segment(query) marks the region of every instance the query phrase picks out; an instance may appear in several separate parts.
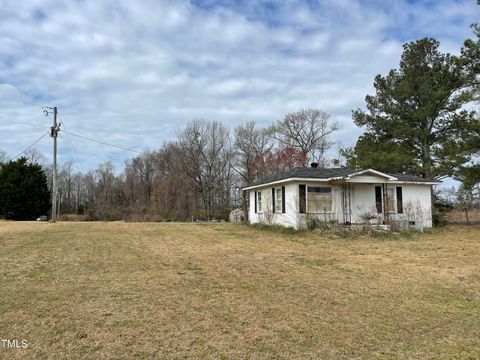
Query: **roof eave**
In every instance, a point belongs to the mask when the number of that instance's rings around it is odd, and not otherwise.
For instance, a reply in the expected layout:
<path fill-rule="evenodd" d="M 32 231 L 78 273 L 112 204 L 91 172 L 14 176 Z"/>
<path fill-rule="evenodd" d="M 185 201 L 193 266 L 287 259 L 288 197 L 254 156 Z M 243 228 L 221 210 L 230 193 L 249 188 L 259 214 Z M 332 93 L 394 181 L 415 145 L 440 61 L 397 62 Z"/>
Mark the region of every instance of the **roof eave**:
<path fill-rule="evenodd" d="M 250 190 L 256 188 L 264 187 L 277 184 L 294 181 L 306 181 L 327 182 L 331 180 L 333 178 L 312 178 L 294 177 L 290 177 L 288 178 L 282 179 L 263 183 L 254 185 L 248 186 L 242 189 L 243 190 Z"/>
<path fill-rule="evenodd" d="M 406 180 L 397 180 L 395 181 L 390 181 L 390 183 L 395 184 L 403 184 L 422 185 L 439 185 L 443 182 L 439 181 L 424 181 Z"/>
<path fill-rule="evenodd" d="M 351 180 L 349 177 L 345 176 L 345 177 L 320 178 L 305 178 L 293 177 L 264 183 L 248 186 L 242 189 L 243 191 L 259 188 L 266 187 L 272 185 L 280 184 L 297 181 L 302 182 L 302 181 L 309 182 L 328 182 L 348 179 Z M 438 185 L 442 183 L 441 181 L 423 181 L 399 180 L 394 177 L 389 177 L 393 180 L 387 179 L 388 183 L 395 184 L 400 184 L 423 185 Z M 353 180 L 351 183 L 355 183 Z"/>
<path fill-rule="evenodd" d="M 372 173 L 378 176 L 383 177 L 392 181 L 397 180 L 399 179 L 395 177 L 385 173 L 369 168 L 370 169 L 361 170 L 345 176 L 346 179 L 351 179 L 352 177 L 362 175 L 366 173 Z"/>

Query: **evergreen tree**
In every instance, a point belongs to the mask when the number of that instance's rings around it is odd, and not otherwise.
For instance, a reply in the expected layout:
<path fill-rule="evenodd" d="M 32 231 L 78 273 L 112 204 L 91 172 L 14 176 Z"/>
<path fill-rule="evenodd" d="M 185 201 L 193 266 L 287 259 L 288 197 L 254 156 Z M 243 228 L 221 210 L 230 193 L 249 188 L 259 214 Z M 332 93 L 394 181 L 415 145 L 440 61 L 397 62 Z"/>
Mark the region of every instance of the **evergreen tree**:
<path fill-rule="evenodd" d="M 456 175 L 456 179 L 462 182 L 462 188 L 467 191 L 471 190 L 476 186 L 480 185 L 480 165 L 478 162 L 471 165 L 463 167 L 458 171 Z"/>
<path fill-rule="evenodd" d="M 412 173 L 416 173 L 416 164 L 414 160 L 415 156 L 413 149 L 396 142 L 395 140 L 387 136 L 379 136 L 371 132 L 367 132 L 360 136 L 355 148 L 345 148 L 340 150 L 341 156 L 347 159 L 346 166 L 349 168 L 373 168 L 392 173 L 402 173 L 400 172 Z"/>
<path fill-rule="evenodd" d="M 40 165 L 27 163 L 27 158 L 23 158 L 3 164 L 0 170 L 0 215 L 6 219 L 21 220 L 35 220 L 38 216 L 47 214 L 51 206 L 50 197 L 50 192 L 47 185 L 47 179 Z"/>
<path fill-rule="evenodd" d="M 457 57 L 439 52 L 439 41 L 425 38 L 405 45 L 399 69 L 390 71 L 387 76 L 377 75 L 374 83 L 376 95 L 366 97 L 367 111 L 357 110 L 353 111 L 354 122 L 359 126 L 366 127 L 367 132 L 359 138 L 353 152 L 345 151 L 348 161 L 360 167 L 372 167 L 386 171 L 415 173 L 427 178 L 437 178 L 453 174 L 464 164 L 468 163 L 478 150 L 478 132 L 480 126 L 477 114 L 473 111 L 466 110 L 465 105 L 475 100 L 474 86 L 478 73 L 478 68 L 472 65 L 471 55 L 476 52 L 475 41 L 466 42 L 461 56 Z"/>
<path fill-rule="evenodd" d="M 474 136 L 465 144 L 471 148 L 473 155 L 471 161 L 458 169 L 455 174 L 455 178 L 462 182 L 462 188 L 467 191 L 472 189 L 480 184 L 480 128 L 477 126 L 473 126 L 471 130 L 476 132 L 476 136 Z M 476 96 L 477 101 L 480 100 L 480 24 L 472 24 L 472 28 L 476 36 L 476 41 L 470 39 L 466 40 L 462 49 L 462 59 L 467 70 L 471 75 L 473 79 L 472 84 L 473 91 Z M 478 4 L 480 5 L 480 0 L 477 0 Z M 479 118 L 477 112 L 477 123 Z"/>

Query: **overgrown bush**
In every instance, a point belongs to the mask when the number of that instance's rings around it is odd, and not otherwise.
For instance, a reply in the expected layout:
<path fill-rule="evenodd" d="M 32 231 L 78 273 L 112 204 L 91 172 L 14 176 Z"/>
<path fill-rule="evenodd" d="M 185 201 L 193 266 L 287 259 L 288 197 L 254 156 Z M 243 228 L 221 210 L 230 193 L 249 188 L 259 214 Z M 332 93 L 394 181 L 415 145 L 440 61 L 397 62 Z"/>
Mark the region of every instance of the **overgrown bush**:
<path fill-rule="evenodd" d="M 453 205 L 450 204 L 446 202 L 439 199 L 438 199 L 433 203 L 432 222 L 433 226 L 436 227 L 446 226 L 448 224 L 447 217 L 448 213 L 452 211 L 454 209 Z"/>
<path fill-rule="evenodd" d="M 119 210 L 118 210 L 106 208 L 100 210 L 97 214 L 97 220 L 104 221 L 115 221 L 122 220 L 122 212 Z"/>
<path fill-rule="evenodd" d="M 312 230 L 319 229 L 323 230 L 328 229 L 332 226 L 331 225 L 329 222 L 321 220 L 315 217 L 313 217 L 308 219 L 307 220 L 306 225 L 308 230 Z"/>
<path fill-rule="evenodd" d="M 60 217 L 60 221 L 89 221 L 89 219 L 87 215 L 83 214 L 62 214 Z"/>

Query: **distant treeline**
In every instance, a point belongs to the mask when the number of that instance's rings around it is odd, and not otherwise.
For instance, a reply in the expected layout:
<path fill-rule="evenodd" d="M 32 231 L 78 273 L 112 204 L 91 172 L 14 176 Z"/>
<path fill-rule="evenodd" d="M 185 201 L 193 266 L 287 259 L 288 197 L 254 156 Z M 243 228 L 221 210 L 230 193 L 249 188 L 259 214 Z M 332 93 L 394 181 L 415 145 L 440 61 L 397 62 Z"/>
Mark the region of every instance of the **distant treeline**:
<path fill-rule="evenodd" d="M 126 162 L 123 171 L 118 175 L 111 162 L 104 163 L 86 173 L 73 172 L 73 164 L 69 162 L 60 167 L 58 173 L 58 210 L 61 217 L 73 219 L 94 220 L 187 220 L 226 219 L 231 208 L 246 206 L 241 189 L 246 185 L 260 178 L 299 166 L 307 165 L 310 160 L 323 163 L 326 152 L 334 143 L 329 136 L 340 127 L 329 119 L 328 113 L 315 109 L 302 109 L 267 127 L 258 127 L 254 122 L 247 122 L 236 127 L 232 131 L 218 121 L 194 120 L 172 141 L 166 142 L 159 150 L 145 152 Z M 40 156 L 33 151 L 29 161 L 37 161 Z M 46 165 L 45 170 L 51 180 L 51 167 Z"/>

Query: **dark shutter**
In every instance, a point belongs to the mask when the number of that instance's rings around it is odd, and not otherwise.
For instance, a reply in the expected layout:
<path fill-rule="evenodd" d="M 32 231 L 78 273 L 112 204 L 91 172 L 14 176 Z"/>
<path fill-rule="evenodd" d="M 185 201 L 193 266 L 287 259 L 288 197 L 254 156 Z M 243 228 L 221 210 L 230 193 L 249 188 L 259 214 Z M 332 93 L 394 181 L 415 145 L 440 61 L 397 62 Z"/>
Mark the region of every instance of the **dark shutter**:
<path fill-rule="evenodd" d="M 255 197 L 254 202 L 254 212 L 257 213 L 257 191 L 255 191 L 254 194 L 254 199 Z"/>
<path fill-rule="evenodd" d="M 275 212 L 275 188 L 272 188 L 272 210 L 274 214 Z"/>
<path fill-rule="evenodd" d="M 397 213 L 403 213 L 403 200 L 402 187 L 396 187 L 396 191 L 397 209 Z"/>
<path fill-rule="evenodd" d="M 375 197 L 376 209 L 378 213 L 383 213 L 382 204 L 382 190 L 381 186 L 375 186 Z"/>
<path fill-rule="evenodd" d="M 301 185 L 303 184 L 299 185 L 299 213 L 305 213 L 306 211 L 306 185 Z"/>
<path fill-rule="evenodd" d="M 285 213 L 286 212 L 285 199 L 285 186 L 282 186 L 282 213 Z"/>

